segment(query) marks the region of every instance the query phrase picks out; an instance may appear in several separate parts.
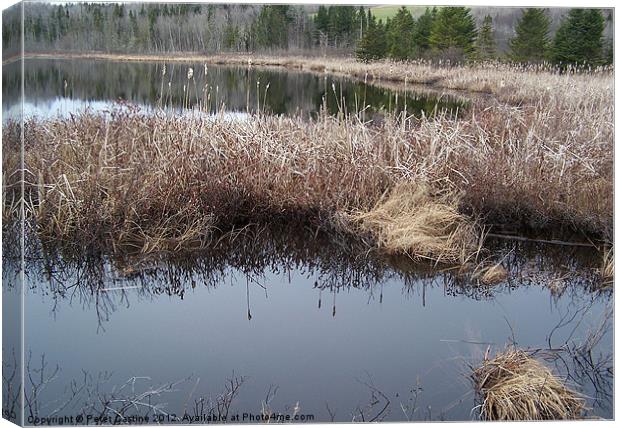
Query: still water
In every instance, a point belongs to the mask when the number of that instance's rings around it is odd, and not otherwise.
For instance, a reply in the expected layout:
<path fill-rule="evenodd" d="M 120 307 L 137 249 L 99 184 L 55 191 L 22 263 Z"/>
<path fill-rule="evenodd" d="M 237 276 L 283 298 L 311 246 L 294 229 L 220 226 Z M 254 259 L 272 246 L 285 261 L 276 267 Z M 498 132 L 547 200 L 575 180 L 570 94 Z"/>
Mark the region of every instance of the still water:
<path fill-rule="evenodd" d="M 270 69 L 193 64 L 135 63 L 83 60 L 27 59 L 24 65 L 24 112 L 26 116 L 50 117 L 78 112 L 87 108 L 97 111 L 109 109 L 114 102 L 129 102 L 145 109 L 160 108 L 177 111 L 197 108 L 210 113 L 222 111 L 248 114 L 258 111 L 265 113 L 310 116 L 315 115 L 323 108 L 331 114 L 364 112 L 370 120 L 376 112 L 400 112 L 406 108 L 407 114 L 428 116 L 440 112 L 456 114 L 467 106 L 467 101 L 438 93 L 421 93 L 390 90 L 352 80 L 325 75 Z M 3 67 L 3 112 L 20 107 L 13 102 L 20 96 L 19 63 L 14 63 Z"/>
<path fill-rule="evenodd" d="M 491 288 L 479 288 L 451 272 L 439 272 L 410 265 L 402 260 L 386 260 L 370 255 L 343 255 L 337 246 L 302 236 L 293 243 L 290 235 L 266 236 L 248 234 L 244 239 L 193 256 L 165 259 L 91 257 L 87 262 L 52 256 L 28 258 L 25 299 L 25 341 L 29 362 L 25 371 L 37 374 L 26 385 L 31 394 L 38 385 L 43 363 L 45 387 L 38 390 L 38 417 L 101 413 L 101 399 L 117 403 L 143 402 L 125 407 L 122 415 L 173 415 L 177 417 L 222 413 L 222 407 L 231 415 L 267 413 L 313 417 L 315 421 L 340 421 L 475 420 L 476 398 L 469 378 L 471 365 L 478 365 L 488 347 L 493 354 L 513 342 L 523 348 L 547 350 L 548 364 L 588 397 L 589 415 L 612 418 L 612 294 L 590 291 L 597 279 L 588 256 L 564 248 L 503 246 L 495 250 L 511 273 L 508 281 Z M 16 292 L 9 285 L 16 269 L 5 261 L 5 291 L 9 297 Z M 579 349 L 595 331 L 601 335 L 590 354 Z M 229 408 L 219 402 L 233 389 Z"/>

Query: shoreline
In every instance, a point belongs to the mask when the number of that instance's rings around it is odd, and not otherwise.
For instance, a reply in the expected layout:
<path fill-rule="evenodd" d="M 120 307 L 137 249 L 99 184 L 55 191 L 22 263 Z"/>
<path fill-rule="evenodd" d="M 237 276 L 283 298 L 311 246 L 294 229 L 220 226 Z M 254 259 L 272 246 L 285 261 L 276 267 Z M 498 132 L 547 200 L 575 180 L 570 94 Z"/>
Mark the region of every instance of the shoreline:
<path fill-rule="evenodd" d="M 85 60 L 130 63 L 171 63 L 192 65 L 199 62 L 210 65 L 235 67 L 248 66 L 248 59 L 252 60 L 251 66 L 265 70 L 305 73 L 317 76 L 328 75 L 335 77 L 345 78 L 358 82 L 393 91 L 411 91 L 438 96 L 447 95 L 467 101 L 472 101 L 480 99 L 488 99 L 492 97 L 493 93 L 473 91 L 465 89 L 452 89 L 440 86 L 430 82 L 405 82 L 401 80 L 392 80 L 372 79 L 365 82 L 363 77 L 340 72 L 333 70 L 318 70 L 316 65 L 312 66 L 303 63 L 303 58 L 295 56 L 288 57 L 284 56 L 278 57 L 261 56 L 257 57 L 247 54 L 222 55 L 185 54 L 168 56 L 162 55 L 122 54 L 112 54 L 96 52 L 82 53 L 27 53 L 23 59 L 74 60 Z M 14 56 L 2 62 L 4 66 L 20 60 L 21 56 Z M 324 57 L 323 60 L 341 60 L 343 57 Z M 286 59 L 295 59 L 294 63 L 289 63 Z M 309 60 L 321 59 L 316 57 Z M 344 58 L 348 60 L 354 60 L 351 58 Z"/>
<path fill-rule="evenodd" d="M 459 96 L 493 98 L 502 103 L 511 105 L 532 104 L 546 98 L 571 97 L 575 91 L 587 90 L 593 82 L 613 91 L 613 68 L 586 74 L 561 74 L 551 71 L 543 66 L 526 65 L 522 66 L 499 63 L 493 63 L 453 66 L 433 65 L 423 61 L 399 62 L 390 61 L 360 62 L 351 57 L 314 57 L 241 54 L 217 54 L 213 55 L 190 53 L 168 55 L 154 54 L 117 54 L 98 52 L 27 52 L 22 58 L 27 59 L 71 59 L 100 60 L 116 62 L 151 62 L 200 63 L 227 66 L 247 66 L 277 69 L 348 78 L 389 89 L 422 89 L 455 94 Z M 3 61 L 3 66 L 19 60 L 20 56 L 13 56 Z"/>

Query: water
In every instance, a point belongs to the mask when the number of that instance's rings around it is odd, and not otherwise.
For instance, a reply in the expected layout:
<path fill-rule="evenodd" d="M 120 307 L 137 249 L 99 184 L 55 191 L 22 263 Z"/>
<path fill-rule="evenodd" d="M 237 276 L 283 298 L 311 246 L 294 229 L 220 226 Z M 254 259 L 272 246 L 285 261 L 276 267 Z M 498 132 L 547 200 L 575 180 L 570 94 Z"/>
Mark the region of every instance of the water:
<path fill-rule="evenodd" d="M 195 415 L 196 403 L 215 402 L 231 379 L 243 380 L 230 406 L 230 414 L 259 414 L 265 405 L 275 413 L 309 415 L 316 421 L 387 420 L 472 420 L 477 416 L 472 410 L 477 403 L 469 376 L 489 346 L 492 353 L 515 341 L 522 348 L 567 348 L 547 363 L 589 397 L 590 415 L 612 418 L 611 362 L 604 359 L 612 355 L 612 330 L 605 332 L 592 354 L 600 370 L 580 371 L 575 349 L 601 324 L 611 329 L 612 294 L 591 292 L 596 280 L 587 255 L 550 247 L 528 248 L 503 246 L 496 250 L 511 272 L 509 281 L 492 288 L 476 288 L 453 273 L 439 273 L 404 262 L 357 254 L 343 255 L 336 245 L 306 236 L 250 234 L 247 238 L 194 256 L 183 255 L 176 260 L 128 256 L 123 258 L 91 257 L 87 262 L 51 257 L 28 258 L 25 298 L 25 341 L 31 360 L 28 370 L 37 374 L 45 357 L 45 380 L 58 366 L 59 371 L 39 394 L 38 416 L 76 415 L 84 401 L 94 401 L 92 413 L 99 413 L 97 396 L 126 400 L 153 389 L 148 401 L 162 414 Z M 125 415 L 153 415 L 153 408 L 127 409 Z M 64 401 L 71 401 L 62 411 L 52 412 Z M 80 398 L 71 400 L 71 384 Z M 4 275 L 13 275 L 9 262 Z M 9 296 L 16 291 L 4 287 Z"/>
<path fill-rule="evenodd" d="M 453 115 L 467 106 L 467 101 L 436 93 L 390 90 L 352 80 L 325 75 L 273 69 L 219 66 L 200 64 L 114 62 L 89 60 L 67 60 L 27 59 L 24 66 L 25 86 L 24 112 L 26 116 L 50 117 L 63 116 L 89 108 L 94 111 L 106 111 L 117 101 L 128 102 L 148 109 L 162 107 L 176 111 L 197 107 L 212 113 L 222 110 L 246 114 L 258 111 L 275 114 L 314 116 L 324 107 L 332 115 L 340 111 L 350 113 L 365 111 L 365 119 L 371 119 L 379 112 L 400 112 L 407 108 L 408 114 L 429 116 L 440 110 Z M 3 66 L 3 112 L 19 108 L 14 102 L 19 94 L 19 63 Z M 188 80 L 188 70 L 192 68 L 192 78 Z"/>

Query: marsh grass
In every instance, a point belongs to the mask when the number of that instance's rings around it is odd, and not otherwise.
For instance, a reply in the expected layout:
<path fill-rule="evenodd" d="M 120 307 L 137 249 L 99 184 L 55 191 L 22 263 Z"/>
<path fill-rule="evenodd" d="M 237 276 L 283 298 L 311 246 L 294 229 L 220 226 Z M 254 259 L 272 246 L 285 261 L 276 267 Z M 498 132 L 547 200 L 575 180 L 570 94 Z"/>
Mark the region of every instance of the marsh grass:
<path fill-rule="evenodd" d="M 553 420 L 576 419 L 580 418 L 585 407 L 585 400 L 572 390 L 546 366 L 531 355 L 521 350 L 510 348 L 490 359 L 486 356 L 481 366 L 475 369 L 472 375 L 476 389 L 482 399 L 480 410 L 481 418 L 485 420 Z"/>
<path fill-rule="evenodd" d="M 459 212 L 459 199 L 455 194 L 434 192 L 426 185 L 405 182 L 396 184 L 387 196 L 382 197 L 372 209 L 355 213 L 350 217 L 360 231 L 372 235 L 379 248 L 390 254 L 404 254 L 416 259 L 422 258 L 444 263 L 452 263 L 463 264 L 476 256 L 480 246 L 480 234 L 473 220 Z"/>
<path fill-rule="evenodd" d="M 207 247 L 214 231 L 234 230 L 253 222 L 293 221 L 307 227 L 347 234 L 359 231 L 375 240 L 368 243 L 391 253 L 405 253 L 416 257 L 463 263 L 479 248 L 481 226 L 542 231 L 567 229 L 611 242 L 613 218 L 613 113 L 609 74 L 559 75 L 538 70 L 512 69 L 501 75 L 502 68 L 433 68 L 434 73 L 444 73 L 446 79 L 487 78 L 493 81 L 492 91 L 501 99 L 501 86 L 522 85 L 530 102 L 517 106 L 495 99 L 476 104 L 465 114 L 455 117 L 439 112 L 433 117 L 416 118 L 405 114 L 388 114 L 379 122 L 366 122 L 360 114 L 342 112 L 335 117 L 322 113 L 315 120 L 267 115 L 259 110 L 242 118 L 229 117 L 222 111 L 216 115 L 192 114 L 141 113 L 137 108 L 118 108 L 104 114 L 86 112 L 63 119 L 30 119 L 24 127 L 25 201 L 28 220 L 43 240 L 68 242 L 78 246 L 137 251 L 145 253 Z M 12 185 L 10 171 L 20 171 L 18 157 L 7 156 L 3 165 L 3 218 L 14 212 L 20 189 Z M 384 72 L 427 70 L 428 64 L 351 64 L 344 60 L 339 66 L 345 74 L 348 67 L 376 67 Z M 8 152 L 19 146 L 20 125 L 10 121 L 3 129 L 3 151 Z M 199 100 L 193 72 L 188 71 L 187 93 Z M 546 84 L 558 84 L 553 91 L 546 90 Z"/>
<path fill-rule="evenodd" d="M 324 115 L 311 122 L 298 118 L 255 115 L 239 120 L 223 117 L 146 115 L 138 112 L 114 111 L 109 116 L 86 113 L 68 119 L 34 120 L 25 123 L 26 203 L 29 218 L 35 220 L 37 230 L 45 239 L 74 241 L 86 245 L 109 245 L 116 249 L 128 245 L 145 252 L 164 249 L 172 251 L 186 245 L 204 246 L 210 230 L 258 221 L 295 220 L 316 227 L 333 228 L 342 212 L 368 213 L 360 224 L 375 224 L 376 238 L 389 251 L 407 247 L 406 237 L 397 236 L 406 231 L 447 238 L 457 250 L 443 251 L 434 239 L 425 241 L 435 247 L 427 251 L 409 246 L 414 254 L 454 260 L 467 258 L 456 255 L 472 245 L 472 219 L 513 227 L 520 224 L 543 231 L 558 226 L 605 238 L 612 231 L 613 195 L 611 141 L 604 126 L 593 134 L 581 123 L 576 130 L 533 108 L 514 109 L 498 107 L 457 119 L 440 116 L 421 120 L 387 116 L 381 125 L 369 126 L 354 116 L 335 118 Z M 430 211 L 415 211 L 420 194 L 405 192 L 404 198 L 381 199 L 395 189 L 407 189 L 409 182 L 430 189 L 424 200 Z M 13 144 L 17 123 L 4 127 L 6 144 Z M 4 210 L 11 210 L 12 193 L 5 186 Z M 377 226 L 379 217 L 396 216 L 383 226 Z M 590 139 L 587 144 L 580 143 L 579 133 Z M 426 230 L 433 224 L 439 231 Z M 416 221 L 408 218 L 414 210 Z"/>
<path fill-rule="evenodd" d="M 599 270 L 601 281 L 600 288 L 606 288 L 613 287 L 614 279 L 614 258 L 613 249 L 607 249 L 603 251 L 603 256 L 602 265 Z"/>

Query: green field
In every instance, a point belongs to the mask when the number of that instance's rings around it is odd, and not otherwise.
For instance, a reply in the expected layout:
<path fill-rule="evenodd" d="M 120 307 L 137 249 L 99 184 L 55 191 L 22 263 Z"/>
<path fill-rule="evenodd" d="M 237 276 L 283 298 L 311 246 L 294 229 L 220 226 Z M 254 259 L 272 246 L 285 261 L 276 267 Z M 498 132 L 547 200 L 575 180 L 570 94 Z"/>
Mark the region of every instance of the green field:
<path fill-rule="evenodd" d="M 371 7 L 370 10 L 377 20 L 381 19 L 385 22 L 386 19 L 395 16 L 398 10 L 402 6 L 398 5 L 383 5 L 379 6 Z M 415 18 L 420 15 L 423 14 L 427 6 L 406 6 Z M 313 13 L 309 15 L 312 19 L 315 17 L 316 13 Z M 364 6 L 365 10 L 367 9 L 367 6 Z"/>
<path fill-rule="evenodd" d="M 372 7 L 371 10 L 372 14 L 378 19 L 385 21 L 387 18 L 391 18 L 396 15 L 397 11 L 402 7 L 399 5 L 384 5 L 380 6 Z M 406 6 L 415 18 L 425 12 L 426 6 Z"/>

